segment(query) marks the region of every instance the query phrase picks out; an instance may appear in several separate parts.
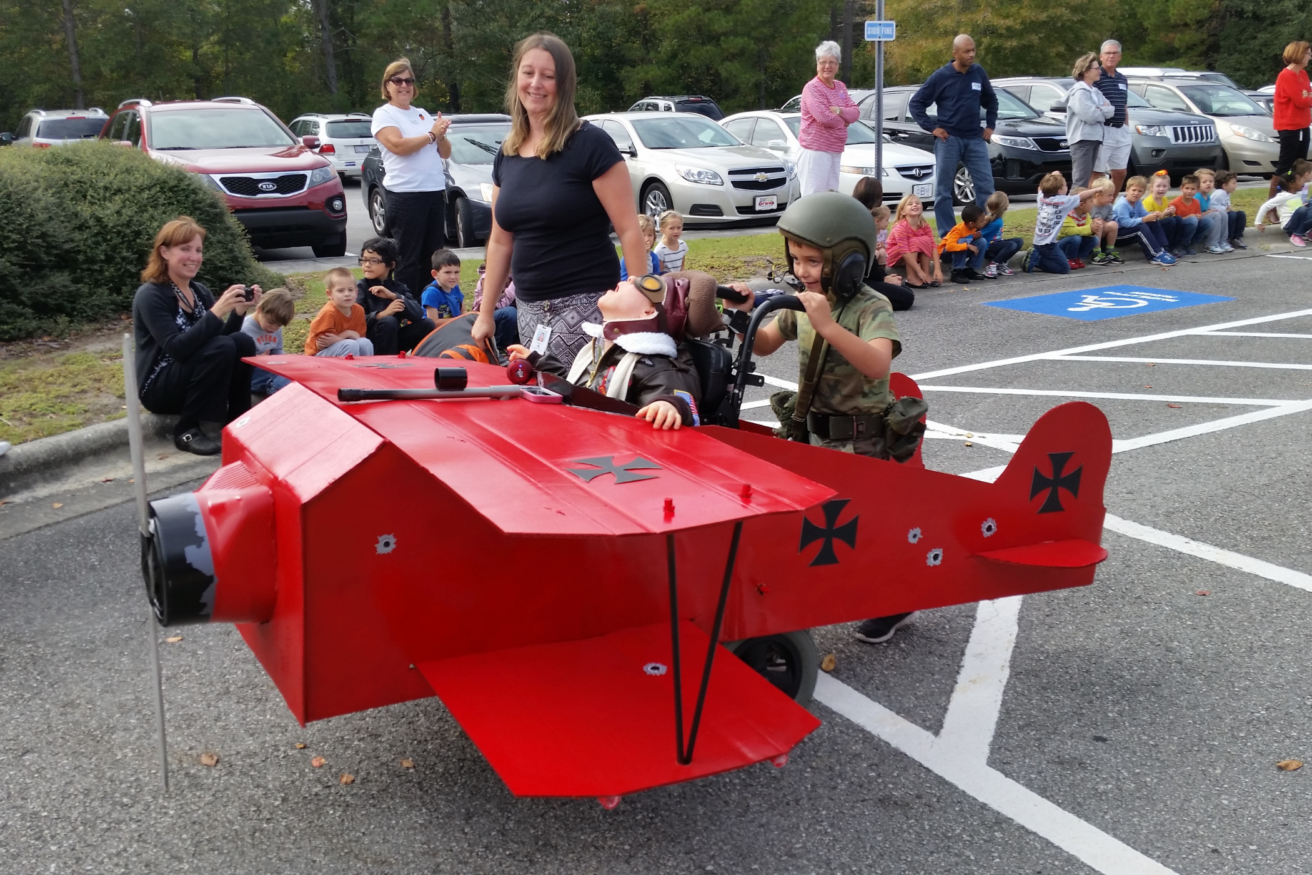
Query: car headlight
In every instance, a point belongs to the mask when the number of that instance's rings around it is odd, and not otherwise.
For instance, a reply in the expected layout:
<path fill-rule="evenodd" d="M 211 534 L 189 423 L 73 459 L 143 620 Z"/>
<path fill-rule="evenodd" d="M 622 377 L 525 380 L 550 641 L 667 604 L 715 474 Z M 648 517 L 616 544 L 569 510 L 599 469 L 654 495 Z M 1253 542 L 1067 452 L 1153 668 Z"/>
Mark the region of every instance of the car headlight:
<path fill-rule="evenodd" d="M 879 172 L 874 166 L 844 165 L 840 165 L 840 172 L 864 176 L 877 176 L 875 175 L 890 176 L 888 168 L 884 168 Z"/>
<path fill-rule="evenodd" d="M 1230 130 L 1236 135 L 1241 137 L 1259 142 L 1276 142 L 1271 137 L 1255 129 L 1246 126 L 1230 124 Z"/>
<path fill-rule="evenodd" d="M 793 161 L 789 160 L 785 162 L 788 180 L 796 179 L 797 173 L 796 165 Z"/>
<path fill-rule="evenodd" d="M 1003 146 L 1029 150 L 1038 150 L 1037 146 L 1031 138 L 1000 135 L 995 133 L 992 137 L 993 142 Z"/>
<path fill-rule="evenodd" d="M 225 191 L 218 181 L 217 177 L 209 174 L 196 174 L 206 187 L 217 192 L 224 193 Z"/>
<path fill-rule="evenodd" d="M 691 183 L 710 185 L 723 185 L 723 180 L 716 171 L 675 164 L 675 171 L 683 178 Z"/>
<path fill-rule="evenodd" d="M 1167 135 L 1163 127 L 1159 125 L 1142 125 L 1136 124 L 1133 129 L 1141 136 L 1161 137 Z"/>
<path fill-rule="evenodd" d="M 492 199 L 494 185 L 491 183 L 479 183 L 479 191 L 484 202 L 490 203 Z"/>
<path fill-rule="evenodd" d="M 330 166 L 323 166 L 312 171 L 309 177 L 309 187 L 320 185 L 328 182 L 336 176 L 336 171 Z"/>

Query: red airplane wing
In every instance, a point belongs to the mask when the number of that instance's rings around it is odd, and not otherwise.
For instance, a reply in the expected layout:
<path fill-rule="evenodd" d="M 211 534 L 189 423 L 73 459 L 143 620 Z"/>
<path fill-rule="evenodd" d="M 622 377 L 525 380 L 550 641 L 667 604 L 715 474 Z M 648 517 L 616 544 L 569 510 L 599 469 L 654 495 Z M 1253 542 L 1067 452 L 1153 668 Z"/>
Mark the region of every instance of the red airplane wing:
<path fill-rule="evenodd" d="M 669 623 L 656 623 L 580 640 L 516 648 L 418 664 L 419 670 L 515 796 L 616 796 L 731 770 L 786 754 L 821 722 L 728 652 L 720 648 L 714 661 L 701 726 L 690 765 L 678 764 Z M 705 662 L 709 637 L 690 622 L 680 623 L 685 734 Z"/>
<path fill-rule="evenodd" d="M 514 534 L 577 535 L 622 535 L 670 532 L 769 514 L 802 510 L 833 496 L 833 490 L 690 429 L 658 431 L 642 420 L 555 404 L 479 399 L 338 403 L 338 388 L 432 388 L 433 360 L 376 358 L 354 360 L 305 357 L 277 358 L 257 364 L 305 385 L 402 450 L 502 531 Z M 470 388 L 506 384 L 504 369 L 471 363 L 467 365 Z"/>

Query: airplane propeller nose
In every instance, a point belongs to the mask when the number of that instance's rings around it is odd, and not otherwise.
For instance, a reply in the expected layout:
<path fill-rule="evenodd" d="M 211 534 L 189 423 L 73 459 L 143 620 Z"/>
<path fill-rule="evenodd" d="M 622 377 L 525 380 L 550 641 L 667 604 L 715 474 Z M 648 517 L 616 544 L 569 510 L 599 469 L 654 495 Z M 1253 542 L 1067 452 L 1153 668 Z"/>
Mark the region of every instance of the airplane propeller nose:
<path fill-rule="evenodd" d="M 142 535 L 142 570 L 150 603 L 161 625 L 168 626 L 209 622 L 213 612 L 215 579 L 213 559 L 203 518 L 195 494 L 187 493 L 149 502 L 149 533 Z"/>

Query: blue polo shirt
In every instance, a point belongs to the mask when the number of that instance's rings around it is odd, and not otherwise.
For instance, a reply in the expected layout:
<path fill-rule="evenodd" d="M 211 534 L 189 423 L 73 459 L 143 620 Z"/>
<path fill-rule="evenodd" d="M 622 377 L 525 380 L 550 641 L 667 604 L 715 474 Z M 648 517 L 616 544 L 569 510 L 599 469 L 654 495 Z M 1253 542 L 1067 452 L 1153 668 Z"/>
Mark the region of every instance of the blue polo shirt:
<path fill-rule="evenodd" d="M 1104 69 L 1094 85 L 1107 99 L 1113 107 L 1114 111 L 1111 117 L 1104 122 L 1104 126 L 1122 127 L 1127 123 L 1128 80 L 1124 75 L 1118 72 L 1110 74 Z"/>
<path fill-rule="evenodd" d="M 979 138 L 983 135 L 980 123 L 980 108 L 986 112 L 985 127 L 996 128 L 998 101 L 987 74 L 979 64 L 973 64 L 962 74 L 950 62 L 933 73 L 917 91 L 910 101 L 909 108 L 914 119 L 924 130 L 931 131 L 936 127 L 941 127 L 951 135 L 962 138 Z M 936 122 L 930 119 L 926 110 L 931 104 L 935 105 L 937 114 Z"/>

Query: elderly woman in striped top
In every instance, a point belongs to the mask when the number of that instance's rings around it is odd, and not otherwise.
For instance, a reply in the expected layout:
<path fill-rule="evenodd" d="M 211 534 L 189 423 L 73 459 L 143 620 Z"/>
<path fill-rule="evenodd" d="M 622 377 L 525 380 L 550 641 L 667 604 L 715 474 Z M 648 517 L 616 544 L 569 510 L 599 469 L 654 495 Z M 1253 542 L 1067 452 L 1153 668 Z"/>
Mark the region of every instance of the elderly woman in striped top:
<path fill-rule="evenodd" d="M 841 57 L 840 47 L 834 41 L 824 41 L 816 48 L 817 76 L 804 87 L 801 102 L 801 121 L 799 137 L 802 152 L 798 165 L 802 196 L 816 192 L 838 190 L 840 161 L 847 137 L 847 127 L 858 119 L 858 106 L 851 100 L 843 83 L 836 80 Z"/>

